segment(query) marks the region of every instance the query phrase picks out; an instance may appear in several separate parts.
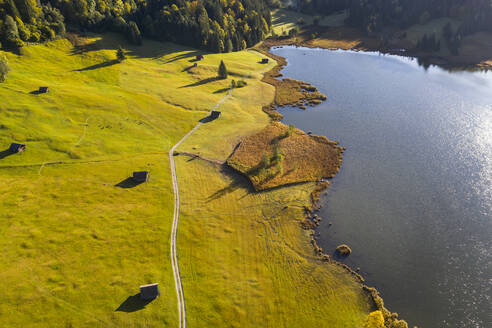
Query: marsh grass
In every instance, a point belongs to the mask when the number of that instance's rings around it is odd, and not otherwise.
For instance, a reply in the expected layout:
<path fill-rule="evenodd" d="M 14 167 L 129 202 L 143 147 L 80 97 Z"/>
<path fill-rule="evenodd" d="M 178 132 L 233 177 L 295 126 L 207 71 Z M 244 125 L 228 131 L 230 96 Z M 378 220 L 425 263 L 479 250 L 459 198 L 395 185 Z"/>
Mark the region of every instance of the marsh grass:
<path fill-rule="evenodd" d="M 323 178 L 333 177 L 339 169 L 343 150 L 337 144 L 323 137 L 310 136 L 301 131 L 278 122 L 274 122 L 263 130 L 242 140 L 240 144 L 228 160 L 227 164 L 242 173 L 247 175 L 256 189 L 261 190 L 272 188 L 288 184 L 310 181 L 317 181 Z"/>

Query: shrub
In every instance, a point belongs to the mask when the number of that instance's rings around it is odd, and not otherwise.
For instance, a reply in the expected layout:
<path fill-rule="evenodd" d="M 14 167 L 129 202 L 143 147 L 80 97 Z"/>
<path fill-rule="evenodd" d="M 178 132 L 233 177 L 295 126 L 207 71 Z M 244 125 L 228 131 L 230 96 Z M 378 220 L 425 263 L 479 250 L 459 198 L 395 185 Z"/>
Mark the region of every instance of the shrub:
<path fill-rule="evenodd" d="M 291 37 L 296 36 L 298 33 L 299 29 L 296 27 L 295 27 L 290 30 L 289 31 L 288 35 Z"/>
<path fill-rule="evenodd" d="M 41 40 L 41 36 L 40 32 L 36 31 L 34 32 L 32 32 L 30 37 L 29 40 L 29 41 L 34 42 L 39 42 Z"/>
<path fill-rule="evenodd" d="M 10 70 L 7 59 L 5 56 L 0 54 L 0 82 L 6 81 L 5 80 Z"/>
<path fill-rule="evenodd" d="M 243 80 L 239 80 L 238 82 L 237 80 L 236 87 L 237 88 L 241 88 L 247 85 L 247 82 Z"/>
<path fill-rule="evenodd" d="M 117 60 L 121 62 L 122 61 L 126 59 L 126 56 L 124 50 L 120 47 L 122 46 L 119 46 L 116 53 Z"/>
<path fill-rule="evenodd" d="M 226 79 L 228 75 L 227 69 L 223 61 L 221 60 L 218 70 L 218 77 L 221 79 Z"/>
<path fill-rule="evenodd" d="M 290 124 L 289 125 L 287 133 L 287 137 L 288 135 L 289 137 L 294 133 L 295 129 L 294 125 Z"/>
<path fill-rule="evenodd" d="M 348 246 L 344 244 L 341 245 L 340 245 L 336 248 L 336 252 L 341 256 L 349 256 L 352 252 L 351 248 Z"/>
<path fill-rule="evenodd" d="M 51 40 L 54 39 L 56 34 L 55 33 L 51 28 L 45 25 L 41 27 L 41 31 L 43 38 L 47 40 Z"/>
<path fill-rule="evenodd" d="M 371 312 L 368 316 L 365 323 L 364 324 L 363 328 L 385 328 L 383 315 L 381 311 L 377 310 L 378 311 Z"/>

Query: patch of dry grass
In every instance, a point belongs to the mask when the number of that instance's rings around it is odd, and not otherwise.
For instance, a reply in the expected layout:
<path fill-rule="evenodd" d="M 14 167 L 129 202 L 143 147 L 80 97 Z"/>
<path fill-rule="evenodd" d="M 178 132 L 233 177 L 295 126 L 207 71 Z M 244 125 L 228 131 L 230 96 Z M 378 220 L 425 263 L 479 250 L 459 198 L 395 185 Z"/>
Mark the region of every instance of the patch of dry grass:
<path fill-rule="evenodd" d="M 244 139 L 227 161 L 228 165 L 248 176 L 256 190 L 262 190 L 299 182 L 317 181 L 323 178 L 333 177 L 338 172 L 341 161 L 343 150 L 336 142 L 330 141 L 325 137 L 307 135 L 301 131 L 278 122 L 274 122 L 261 131 Z"/>

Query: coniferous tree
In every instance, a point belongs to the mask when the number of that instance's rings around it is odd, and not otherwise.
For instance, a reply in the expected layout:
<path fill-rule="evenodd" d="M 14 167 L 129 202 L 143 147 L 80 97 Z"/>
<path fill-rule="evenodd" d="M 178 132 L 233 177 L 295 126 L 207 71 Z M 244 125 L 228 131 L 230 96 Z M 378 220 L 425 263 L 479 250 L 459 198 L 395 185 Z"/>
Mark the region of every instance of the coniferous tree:
<path fill-rule="evenodd" d="M 142 43 L 142 37 L 139 29 L 137 25 L 134 21 L 130 21 L 128 25 L 128 38 L 130 41 L 131 42 L 137 45 L 141 45 Z"/>
<path fill-rule="evenodd" d="M 19 33 L 17 25 L 13 18 L 11 16 L 7 15 L 4 22 L 2 34 L 3 39 L 7 44 L 8 46 L 13 47 L 19 47 L 23 46 L 23 43 L 19 36 Z"/>
<path fill-rule="evenodd" d="M 221 60 L 218 71 L 218 77 L 221 79 L 226 79 L 228 75 L 227 69 L 223 61 Z"/>
<path fill-rule="evenodd" d="M 196 2 L 177 0 L 121 0 L 0 0 L 0 42 L 7 47 L 20 46 L 24 40 L 34 42 L 48 40 L 65 33 L 65 24 L 69 24 L 73 30 L 83 32 L 90 30 L 97 32 L 107 29 L 123 34 L 133 43 L 140 44 L 144 36 L 164 41 L 172 41 L 196 47 L 203 47 L 209 50 L 219 52 L 239 50 L 253 45 L 267 36 L 271 26 L 271 13 L 264 0 L 239 0 L 229 1 L 203 0 Z"/>
<path fill-rule="evenodd" d="M 0 82 L 4 82 L 10 70 L 8 63 L 8 62 L 5 56 L 0 54 Z"/>

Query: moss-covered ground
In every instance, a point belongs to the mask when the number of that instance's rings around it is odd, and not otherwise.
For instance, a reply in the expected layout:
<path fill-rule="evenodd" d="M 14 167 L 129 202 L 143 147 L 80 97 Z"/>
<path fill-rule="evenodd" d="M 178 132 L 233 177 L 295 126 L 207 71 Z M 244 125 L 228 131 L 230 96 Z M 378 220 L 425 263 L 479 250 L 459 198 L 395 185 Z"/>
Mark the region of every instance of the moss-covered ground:
<path fill-rule="evenodd" d="M 192 68 L 198 50 L 146 40 L 142 47 L 130 47 L 117 36 L 106 34 L 77 41 L 75 46 L 65 39 L 24 48 L 22 56 L 7 53 L 12 70 L 6 82 L 0 85 L 0 261 L 0 316 L 3 327 L 172 327 L 177 325 L 177 306 L 169 250 L 173 202 L 168 152 L 224 95 L 232 80 L 244 79 L 249 85 L 233 91 L 232 97 L 221 105 L 222 114 L 219 119 L 202 125 L 179 149 L 224 161 L 241 138 L 259 131 L 269 123 L 269 117 L 260 109 L 274 99 L 274 87 L 261 82 L 261 76 L 276 63 L 260 64 L 262 55 L 254 51 L 225 54 L 205 54 L 205 59 Z M 218 166 L 179 155 L 176 162 L 182 202 L 182 211 L 178 233 L 178 254 L 190 327 L 359 327 L 372 309 L 371 302 L 358 281 L 339 267 L 319 260 L 310 244 L 310 232 L 300 229 L 304 206 L 309 204 L 313 184 L 309 183 L 258 193 L 253 191 L 245 179 Z M 161 297 L 145 306 L 138 301 L 139 284 L 159 282 Z M 150 170 L 150 181 L 136 186 L 126 179 L 136 170 Z M 25 153 L 10 155 L 4 151 L 12 141 L 27 143 Z M 228 80 L 214 80 L 219 61 L 223 59 L 230 73 Z M 128 59 L 121 63 L 115 62 L 115 49 L 121 44 L 127 51 Z M 48 94 L 33 94 L 41 86 L 49 86 Z"/>

